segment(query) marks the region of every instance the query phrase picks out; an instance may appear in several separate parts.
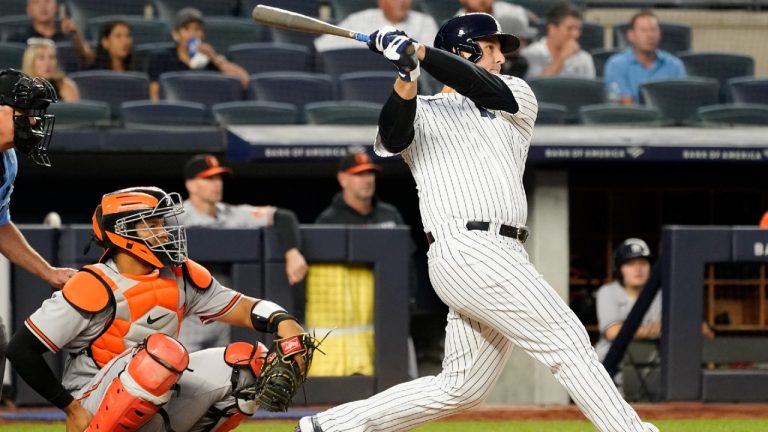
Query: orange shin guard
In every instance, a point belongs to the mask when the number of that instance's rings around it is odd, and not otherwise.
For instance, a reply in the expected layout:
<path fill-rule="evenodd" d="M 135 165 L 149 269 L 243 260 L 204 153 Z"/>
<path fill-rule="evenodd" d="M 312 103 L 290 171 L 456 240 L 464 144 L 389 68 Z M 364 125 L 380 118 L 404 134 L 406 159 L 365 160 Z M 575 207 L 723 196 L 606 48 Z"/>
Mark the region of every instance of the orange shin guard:
<path fill-rule="evenodd" d="M 237 412 L 231 416 L 224 422 L 220 424 L 220 425 L 213 429 L 213 432 L 228 432 L 233 430 L 241 424 L 245 419 L 246 415 L 240 412 Z"/>

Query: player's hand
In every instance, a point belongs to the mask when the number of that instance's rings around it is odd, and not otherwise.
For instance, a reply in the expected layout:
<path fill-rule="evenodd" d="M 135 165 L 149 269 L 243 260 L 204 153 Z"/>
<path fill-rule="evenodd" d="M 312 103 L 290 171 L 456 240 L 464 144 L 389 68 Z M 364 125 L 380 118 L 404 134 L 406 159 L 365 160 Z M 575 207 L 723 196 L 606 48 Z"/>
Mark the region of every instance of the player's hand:
<path fill-rule="evenodd" d="M 406 35 L 404 31 L 399 30 L 392 26 L 383 26 L 370 34 L 367 44 L 370 50 L 381 55 L 396 36 L 404 36 Z"/>
<path fill-rule="evenodd" d="M 417 42 L 406 35 L 401 35 L 395 37 L 385 49 L 383 55 L 393 63 L 397 67 L 399 78 L 405 81 L 412 82 L 417 80 L 420 74 L 419 61 L 416 54 Z"/>
<path fill-rule="evenodd" d="M 51 284 L 55 289 L 61 289 L 67 281 L 77 273 L 76 269 L 68 268 L 62 268 L 52 267 L 49 271 L 45 278 L 47 282 Z"/>
<path fill-rule="evenodd" d="M 297 248 L 293 248 L 285 253 L 286 264 L 285 268 L 288 280 L 291 285 L 294 285 L 304 280 L 308 270 L 308 266 L 304 257 Z"/>
<path fill-rule="evenodd" d="M 293 320 L 282 320 L 278 325 L 276 333 L 276 338 L 288 338 L 294 336 L 299 335 L 306 332 L 299 323 Z M 302 373 L 306 373 L 306 367 L 304 359 L 300 356 L 294 356 L 302 372 Z"/>
<path fill-rule="evenodd" d="M 84 432 L 88 427 L 93 417 L 92 414 L 80 405 L 79 401 L 75 400 L 63 409 L 66 414 L 66 432 Z"/>

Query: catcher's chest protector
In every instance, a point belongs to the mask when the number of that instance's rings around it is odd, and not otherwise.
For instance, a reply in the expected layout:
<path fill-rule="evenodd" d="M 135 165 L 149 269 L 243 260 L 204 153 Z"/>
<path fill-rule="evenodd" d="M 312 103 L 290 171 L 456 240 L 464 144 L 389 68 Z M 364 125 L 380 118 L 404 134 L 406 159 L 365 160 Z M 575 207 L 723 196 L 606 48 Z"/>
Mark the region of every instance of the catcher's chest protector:
<path fill-rule="evenodd" d="M 91 343 L 90 352 L 99 369 L 127 348 L 139 343 L 153 333 L 161 333 L 174 337 L 178 336 L 184 309 L 183 276 L 167 269 L 163 269 L 146 276 L 135 276 L 127 277 L 102 264 L 85 267 L 96 273 L 111 290 L 115 301 L 114 319 L 108 323 L 103 333 Z"/>

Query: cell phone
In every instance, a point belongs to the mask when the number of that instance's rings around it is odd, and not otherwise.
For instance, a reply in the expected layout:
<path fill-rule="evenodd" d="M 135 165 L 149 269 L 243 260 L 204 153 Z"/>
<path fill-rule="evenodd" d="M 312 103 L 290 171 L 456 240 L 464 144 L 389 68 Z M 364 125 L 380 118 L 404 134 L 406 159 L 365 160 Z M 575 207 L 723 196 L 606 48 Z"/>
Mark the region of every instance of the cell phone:
<path fill-rule="evenodd" d="M 59 5 L 58 10 L 58 15 L 59 19 L 64 19 L 68 18 L 67 9 L 66 4 L 63 3 Z"/>

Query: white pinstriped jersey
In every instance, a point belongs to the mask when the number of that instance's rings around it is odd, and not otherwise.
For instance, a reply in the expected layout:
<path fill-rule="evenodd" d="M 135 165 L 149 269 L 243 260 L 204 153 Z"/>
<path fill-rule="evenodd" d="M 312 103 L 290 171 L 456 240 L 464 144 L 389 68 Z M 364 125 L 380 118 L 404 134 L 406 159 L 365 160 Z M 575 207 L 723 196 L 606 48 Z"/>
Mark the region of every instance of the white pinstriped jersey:
<path fill-rule="evenodd" d="M 516 77 L 499 75 L 509 87 L 519 104 L 519 111 L 514 114 L 501 111 L 489 111 L 479 108 L 472 100 L 458 93 L 442 93 L 432 96 L 418 96 L 415 124 L 415 137 L 410 146 L 401 153 L 405 161 L 409 165 L 417 185 L 421 213 L 425 231 L 433 231 L 435 227 L 456 220 L 471 220 L 495 222 L 524 227 L 527 217 L 527 204 L 522 178 L 538 107 L 536 99 L 527 83 Z M 380 136 L 376 135 L 375 152 L 382 156 L 392 156 L 383 147 Z"/>

